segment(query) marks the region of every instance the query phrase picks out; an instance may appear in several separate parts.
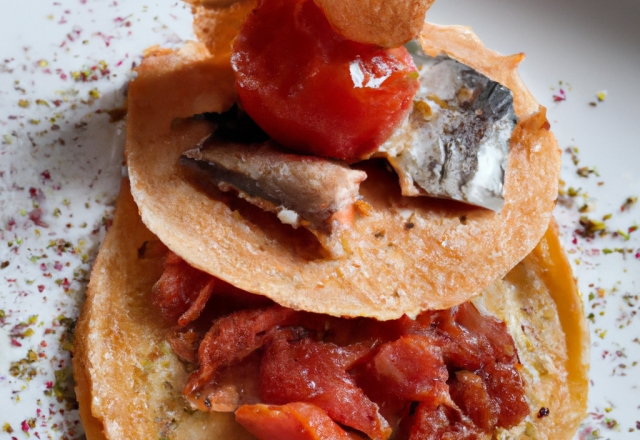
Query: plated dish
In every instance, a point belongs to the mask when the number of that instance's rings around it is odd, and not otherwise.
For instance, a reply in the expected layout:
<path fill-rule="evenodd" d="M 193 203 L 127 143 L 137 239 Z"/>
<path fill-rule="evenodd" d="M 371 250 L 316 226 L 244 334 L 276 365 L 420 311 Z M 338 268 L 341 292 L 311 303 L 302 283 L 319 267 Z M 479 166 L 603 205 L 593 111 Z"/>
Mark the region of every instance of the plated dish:
<path fill-rule="evenodd" d="M 607 426 L 603 417 L 602 419 L 594 419 L 594 424 L 595 422 L 596 426 L 602 422 L 601 429 L 614 429 L 615 431 L 615 424 L 612 423 L 613 428 L 610 428 Z M 47 216 L 46 218 L 47 212 L 47 208 L 46 204 L 42 204 L 40 205 L 44 208 L 45 216 L 45 220 L 49 220 L 50 224 L 56 224 L 51 221 L 55 221 L 55 217 L 52 217 L 50 220 Z M 568 106 L 571 101 L 570 99 L 566 102 L 562 101 L 558 104 L 555 104 L 560 107 L 556 107 L 557 109 L 562 110 L 563 108 L 562 106 L 566 104 Z M 18 342 L 26 342 L 28 343 L 30 341 L 28 336 L 24 338 L 19 337 L 15 340 Z M 615 258 L 617 254 L 619 257 L 619 252 L 614 251 L 614 247 L 612 244 L 611 249 L 614 258 Z M 632 233 L 630 236 L 630 243 L 625 243 L 627 246 L 632 244 L 634 239 L 634 235 Z M 577 96 L 575 95 L 571 95 L 569 90 L 565 88 L 565 93 L 571 98 L 573 96 Z M 555 94 L 559 96 L 563 96 L 562 95 L 558 90 L 555 91 L 549 93 L 551 94 Z M 20 349 L 20 347 L 15 347 L 15 346 L 10 349 L 17 353 Z M 591 289 L 596 295 L 596 297 L 600 297 L 598 292 L 595 288 L 591 288 Z M 610 415 L 610 413 L 604 411 L 604 407 L 599 410 L 604 414 L 602 415 Z M 599 110 L 607 107 L 601 107 L 605 105 L 606 104 L 603 104 L 599 103 L 597 109 Z M 596 312 L 596 320 L 601 319 L 606 319 L 606 317 L 604 318 L 599 318 L 599 314 L 598 316 Z M 614 416 L 617 410 L 614 405 L 614 409 L 613 407 L 612 410 L 614 414 Z M 579 242 L 584 239 L 581 237 L 576 238 Z M 10 425 L 14 427 L 12 428 L 16 428 L 16 424 L 15 422 Z M 595 180 L 595 176 L 591 172 L 590 176 Z M 578 178 L 578 182 L 583 182 L 581 177 Z M 75 286 L 73 285 L 74 281 L 71 281 L 72 285 L 72 290 L 73 290 Z M 15 315 L 10 315 L 10 320 L 12 316 L 16 318 L 17 314 L 13 314 Z M 631 369 L 631 362 L 627 363 Z M 620 205 L 621 205 L 625 202 L 622 199 Z M 56 179 L 56 175 L 54 170 L 54 179 Z M 64 287 L 65 286 L 61 286 L 58 288 L 63 289 Z M 604 344 L 607 341 L 608 337 L 607 338 L 606 336 Z M 28 424 L 27 422 L 27 425 L 28 429 L 31 429 Z M 23 403 L 24 401 L 24 396 L 27 394 L 23 394 Z M 566 158 L 571 158 L 567 154 Z M 596 284 L 596 287 L 600 286 L 600 284 Z M 601 333 L 602 329 L 601 328 L 598 334 Z M 553 118 L 550 122 L 554 123 Z M 588 158 L 586 159 L 582 159 L 583 161 L 588 160 Z M 571 172 L 575 172 L 575 170 L 570 170 Z M 628 264 L 630 263 L 626 262 L 622 264 Z M 551 100 L 551 96 L 547 97 Z M 589 290 L 588 286 L 585 290 Z M 610 421 L 612 419 L 608 417 L 607 417 Z M 581 152 L 584 152 L 584 149 L 582 149 Z M 629 212 L 633 213 L 633 211 L 626 211 Z M 14 265 L 16 260 L 13 260 Z M 620 207 L 618 206 L 615 208 L 617 209 Z M 598 381 L 596 378 L 596 383 L 598 383 Z M 608 102 L 606 99 L 604 102 Z M 570 187 L 570 184 L 566 185 Z M 622 230 L 626 231 L 626 228 Z M 42 254 L 40 254 L 36 256 L 40 256 Z M 61 281 L 62 284 L 65 281 Z M 595 412 L 598 409 L 594 409 Z M 603 254 L 606 255 L 611 255 L 609 254 Z M 24 420 L 27 420 L 28 423 L 28 421 L 28 418 Z M 53 262 L 51 264 L 53 267 Z M 42 350 L 41 348 L 37 350 Z M 535 88 L 535 84 L 534 82 L 534 86 Z M 52 270 L 56 270 L 58 269 L 54 269 Z M 10 380 L 14 380 L 16 379 L 12 379 Z M 570 239 L 569 242 L 567 243 L 570 243 Z M 593 280 L 596 281 L 597 283 L 597 280 Z M 43 261 L 46 262 L 46 261 L 47 260 Z M 70 261 L 73 262 L 73 260 Z M 45 288 L 48 289 L 48 287 Z M 599 335 L 598 338 L 600 338 Z M 90 96 L 92 95 L 87 95 Z M 31 101 L 34 102 L 36 101 Z M 33 104 L 36 105 L 38 104 Z M 44 169 L 43 172 L 45 171 Z M 615 216 L 614 219 L 615 221 Z M 609 245 L 604 245 L 607 246 Z M 614 295 L 616 294 L 611 294 Z M 608 357 L 607 360 L 609 359 Z"/>
<path fill-rule="evenodd" d="M 222 431 L 248 432 L 264 440 L 295 436 L 301 438 L 487 438 L 496 435 L 546 437 L 572 437 L 584 413 L 588 348 L 585 317 L 574 311 L 581 304 L 573 287 L 562 294 L 549 284 L 546 299 L 505 299 L 498 293 L 480 305 L 467 303 L 521 260 L 549 229 L 559 167 L 559 152 L 542 109 L 528 92 L 515 71 L 523 56 L 504 57 L 485 49 L 469 29 L 426 24 L 412 35 L 419 39 L 412 58 L 403 45 L 385 49 L 338 35 L 329 21 L 332 15 L 310 0 L 266 0 L 255 3 L 238 29 L 229 51 L 216 52 L 229 33 L 206 33 L 208 46 L 191 42 L 178 50 L 150 49 L 128 91 L 127 161 L 131 193 L 145 225 L 158 236 L 126 250 L 119 245 L 142 233 L 128 230 L 137 220 L 127 213 L 129 185 L 123 184 L 118 215 L 98 260 L 77 329 L 74 362 L 82 415 L 96 427 L 90 435 L 109 438 L 156 435 L 177 438 L 210 431 L 209 424 L 221 425 L 220 413 L 235 413 L 236 425 L 218 427 Z M 540 247 L 548 260 L 537 273 L 555 272 L 555 281 L 570 287 L 573 279 L 559 247 L 545 241 Z M 141 363 L 165 378 L 133 375 L 119 386 L 108 377 Z M 148 270 L 153 287 L 138 279 L 136 265 L 154 255 L 165 271 Z M 135 411 L 131 393 L 158 401 L 145 414 Z M 524 276 L 518 296 L 528 297 L 542 281 Z M 153 316 L 144 303 L 156 305 L 156 323 L 132 315 L 136 309 Z M 382 163 L 386 158 L 400 177 L 400 192 Z M 504 301 L 517 304 L 500 318 L 492 313 Z M 543 345 L 544 331 L 561 336 L 555 343 Z M 230 6 L 199 6 L 227 15 Z M 126 421 L 127 413 L 147 422 L 143 427 Z M 111 309 L 120 300 L 129 305 L 129 311 Z M 519 287 L 493 287 L 505 295 Z M 528 361 L 524 350 L 542 352 Z M 147 337 L 165 332 L 166 342 Z M 110 279 L 122 280 L 123 284 L 111 287 Z M 516 348 L 515 338 L 529 341 Z M 219 16 L 205 27 L 216 28 Z M 169 351 L 157 367 L 160 353 Z"/>

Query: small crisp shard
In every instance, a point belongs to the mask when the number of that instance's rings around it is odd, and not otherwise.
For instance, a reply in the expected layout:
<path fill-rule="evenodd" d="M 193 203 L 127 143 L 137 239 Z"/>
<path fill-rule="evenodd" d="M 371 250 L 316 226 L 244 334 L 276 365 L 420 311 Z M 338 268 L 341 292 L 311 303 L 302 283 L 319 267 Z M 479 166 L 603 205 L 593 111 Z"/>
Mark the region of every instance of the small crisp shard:
<path fill-rule="evenodd" d="M 242 198 L 266 211 L 276 213 L 281 222 L 295 227 L 304 226 L 317 236 L 324 247 L 336 258 L 344 252 L 336 237 L 340 229 L 347 227 L 353 217 L 354 205 L 358 197 L 360 183 L 366 179 L 366 172 L 352 169 L 343 162 L 321 158 L 288 153 L 272 141 L 248 145 L 223 141 L 213 136 L 203 141 L 197 148 L 184 153 L 180 160 L 181 165 L 197 170 L 200 174 L 211 180 L 223 191 L 235 191 Z"/>
<path fill-rule="evenodd" d="M 504 204 L 503 192 L 511 135 L 517 123 L 513 105 L 513 96 L 510 90 L 467 66 L 445 55 L 440 55 L 434 58 L 424 54 L 414 57 L 419 65 L 420 88 L 415 96 L 413 110 L 401 126 L 379 149 L 378 156 L 386 157 L 399 175 L 403 195 L 408 196 L 422 195 L 457 200 L 499 212 Z"/>

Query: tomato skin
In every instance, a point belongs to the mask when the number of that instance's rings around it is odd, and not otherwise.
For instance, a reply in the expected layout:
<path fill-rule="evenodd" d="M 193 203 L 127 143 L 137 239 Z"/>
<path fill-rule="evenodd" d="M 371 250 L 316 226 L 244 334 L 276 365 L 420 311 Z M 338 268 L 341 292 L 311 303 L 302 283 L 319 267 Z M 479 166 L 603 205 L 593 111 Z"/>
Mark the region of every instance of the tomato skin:
<path fill-rule="evenodd" d="M 324 14 L 312 0 L 262 0 L 256 9 L 248 15 L 232 48 L 232 64 L 236 74 L 236 87 L 245 110 L 263 130 L 279 143 L 298 152 L 341 159 L 352 162 L 367 157 L 385 141 L 408 113 L 418 85 L 416 67 L 405 48 L 386 49 L 347 40 L 332 29 Z"/>

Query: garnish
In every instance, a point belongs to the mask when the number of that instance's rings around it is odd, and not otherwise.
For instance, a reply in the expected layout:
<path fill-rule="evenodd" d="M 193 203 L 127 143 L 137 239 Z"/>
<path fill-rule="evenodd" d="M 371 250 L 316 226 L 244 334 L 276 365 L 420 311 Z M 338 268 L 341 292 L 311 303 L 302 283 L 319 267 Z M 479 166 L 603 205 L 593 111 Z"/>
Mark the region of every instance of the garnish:
<path fill-rule="evenodd" d="M 594 238 L 595 234 L 598 233 L 602 235 L 606 234 L 606 227 L 604 222 L 590 219 L 586 216 L 581 216 L 579 223 L 583 226 L 583 230 L 578 232 L 585 237 Z"/>
<path fill-rule="evenodd" d="M 630 209 L 635 206 L 638 200 L 638 199 L 638 196 L 628 197 L 623 205 L 621 206 L 620 211 L 623 212 Z"/>

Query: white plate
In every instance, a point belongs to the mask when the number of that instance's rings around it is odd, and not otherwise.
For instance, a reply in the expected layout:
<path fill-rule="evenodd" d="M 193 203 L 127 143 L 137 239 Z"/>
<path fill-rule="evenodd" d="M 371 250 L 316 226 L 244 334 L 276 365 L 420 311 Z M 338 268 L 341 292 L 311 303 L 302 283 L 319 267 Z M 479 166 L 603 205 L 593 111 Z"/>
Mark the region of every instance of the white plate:
<path fill-rule="evenodd" d="M 108 223 L 122 168 L 123 123 L 110 124 L 108 114 L 97 112 L 123 105 L 123 91 L 132 63 L 139 63 L 141 50 L 153 44 L 174 47 L 192 36 L 189 8 L 180 3 L 163 2 L 75 0 L 3 2 L 0 8 L 3 24 L 0 28 L 0 209 L 0 264 L 10 262 L 0 273 L 0 308 L 7 315 L 0 323 L 0 428 L 9 423 L 15 433 L 0 432 L 0 438 L 24 438 L 23 427 L 31 435 L 74 438 L 83 435 L 77 411 L 67 401 L 58 402 L 54 391 L 63 390 L 70 356 L 59 344 L 66 325 L 58 316 L 76 317 L 90 266 Z M 587 314 L 593 313 L 590 414 L 579 434 L 585 438 L 594 437 L 593 428 L 604 438 L 627 439 L 638 438 L 640 394 L 638 390 L 640 351 L 640 327 L 637 316 L 640 285 L 640 232 L 631 233 L 629 241 L 620 235 L 587 240 L 575 235 L 580 215 L 599 220 L 609 212 L 613 216 L 605 222 L 609 230 L 627 229 L 640 219 L 640 206 L 619 212 L 627 197 L 640 195 L 640 145 L 640 114 L 635 103 L 640 97 L 640 25 L 640 1 L 632 0 L 595 1 L 507 0 L 438 0 L 428 15 L 429 22 L 470 25 L 487 46 L 503 53 L 526 52 L 520 73 L 540 103 L 548 107 L 548 116 L 561 148 L 578 147 L 579 166 L 575 166 L 570 155 L 563 153 L 565 187 L 582 188 L 571 209 L 560 205 L 556 212 L 580 287 L 584 295 Z M 20 379 L 9 374 L 12 363 L 27 358 L 30 349 L 38 360 L 18 366 L 26 371 Z M 72 75 L 95 66 L 96 81 L 77 82 Z M 38 203 L 48 227 L 38 226 L 28 217 Z M 578 177 L 577 168 L 595 166 L 600 176 Z M 589 201 L 595 210 L 581 215 L 576 209 Z M 606 98 L 599 103 L 596 93 L 606 90 Z M 34 335 L 19 337 L 31 328 Z M 553 95 L 567 97 L 555 103 Z M 625 251 L 605 254 L 604 249 Z M 31 369 L 37 373 L 27 381 Z M 35 188 L 34 201 L 29 188 Z"/>

